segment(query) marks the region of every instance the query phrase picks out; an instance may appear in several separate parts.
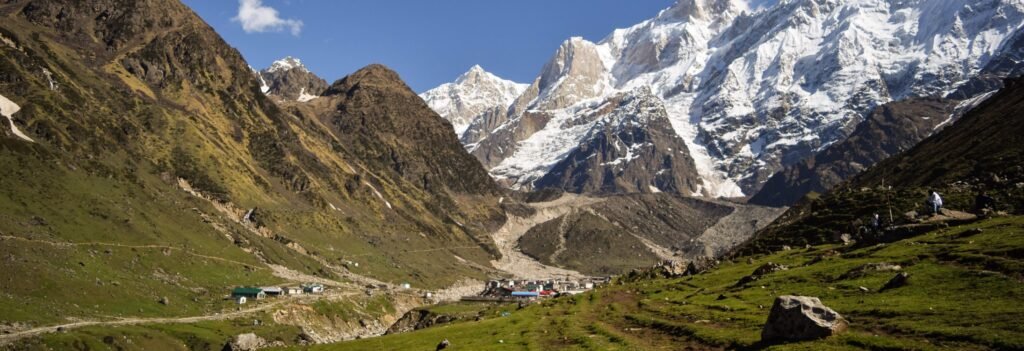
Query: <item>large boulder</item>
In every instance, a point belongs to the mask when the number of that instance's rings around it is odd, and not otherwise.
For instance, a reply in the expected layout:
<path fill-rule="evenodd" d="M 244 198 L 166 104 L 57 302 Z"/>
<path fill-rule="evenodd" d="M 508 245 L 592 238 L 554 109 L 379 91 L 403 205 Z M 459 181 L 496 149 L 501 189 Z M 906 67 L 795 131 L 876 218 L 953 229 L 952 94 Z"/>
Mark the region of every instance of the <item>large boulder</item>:
<path fill-rule="evenodd" d="M 248 333 L 242 334 L 236 336 L 224 346 L 223 351 L 254 351 L 267 345 L 266 341 L 262 338 L 252 333 Z"/>
<path fill-rule="evenodd" d="M 769 342 L 810 340 L 823 338 L 837 334 L 847 330 L 848 322 L 839 314 L 821 303 L 817 297 L 795 296 L 778 296 L 775 301 L 762 332 L 762 341 Z"/>
<path fill-rule="evenodd" d="M 698 274 L 703 273 L 715 267 L 719 264 L 719 261 L 713 258 L 709 257 L 697 257 L 689 262 L 685 271 L 685 275 L 694 275 Z"/>
<path fill-rule="evenodd" d="M 897 288 L 904 286 L 908 283 L 909 279 L 909 274 L 905 272 L 900 272 L 892 278 L 882 287 L 880 291 L 884 291 Z"/>

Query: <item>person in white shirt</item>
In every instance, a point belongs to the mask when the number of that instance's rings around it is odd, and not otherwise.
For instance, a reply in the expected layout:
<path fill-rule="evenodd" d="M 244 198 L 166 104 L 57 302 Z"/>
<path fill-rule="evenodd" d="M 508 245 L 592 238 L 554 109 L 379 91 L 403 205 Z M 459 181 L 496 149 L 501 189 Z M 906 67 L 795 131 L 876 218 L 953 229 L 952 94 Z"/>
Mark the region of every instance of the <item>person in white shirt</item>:
<path fill-rule="evenodd" d="M 939 210 L 943 207 L 943 201 L 940 195 L 935 191 L 931 191 L 927 202 L 931 205 L 933 210 L 933 214 L 938 214 Z"/>

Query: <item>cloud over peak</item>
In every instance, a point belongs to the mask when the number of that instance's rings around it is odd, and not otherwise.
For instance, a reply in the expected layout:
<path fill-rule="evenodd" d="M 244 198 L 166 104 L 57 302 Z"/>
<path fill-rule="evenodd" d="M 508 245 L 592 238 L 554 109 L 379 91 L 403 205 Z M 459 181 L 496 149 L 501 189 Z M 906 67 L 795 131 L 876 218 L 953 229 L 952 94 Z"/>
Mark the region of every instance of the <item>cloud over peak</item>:
<path fill-rule="evenodd" d="M 279 16 L 277 10 L 269 6 L 264 6 L 261 0 L 239 0 L 239 8 L 237 16 L 231 19 L 234 21 L 240 22 L 244 31 L 248 33 L 276 32 L 288 29 L 292 35 L 298 36 L 304 23 L 300 20 L 292 19 L 284 19 Z"/>

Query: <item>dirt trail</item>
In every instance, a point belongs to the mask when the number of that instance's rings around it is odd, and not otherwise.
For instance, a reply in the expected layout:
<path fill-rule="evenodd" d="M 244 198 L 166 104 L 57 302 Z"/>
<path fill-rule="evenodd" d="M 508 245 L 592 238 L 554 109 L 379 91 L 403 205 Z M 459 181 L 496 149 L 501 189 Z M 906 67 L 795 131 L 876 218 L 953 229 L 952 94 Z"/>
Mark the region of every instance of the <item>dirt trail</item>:
<path fill-rule="evenodd" d="M 282 305 L 298 301 L 328 298 L 335 299 L 355 295 L 357 292 L 347 291 L 339 291 L 335 293 L 320 295 L 302 295 L 279 298 L 271 302 L 241 310 L 209 315 L 182 317 L 127 318 L 103 321 L 84 321 L 34 328 L 7 334 L 0 334 L 0 344 L 6 344 L 20 339 L 63 330 L 68 330 L 92 326 L 117 326 L 151 324 L 173 324 L 232 319 L 255 313 L 272 309 Z"/>
<path fill-rule="evenodd" d="M 602 199 L 592 198 L 568 193 L 553 201 L 529 204 L 536 212 L 531 216 L 526 218 L 509 215 L 505 224 L 491 235 L 502 255 L 502 259 L 491 262 L 493 266 L 518 278 L 525 279 L 539 279 L 560 277 L 581 278 L 586 276 L 575 271 L 545 265 L 522 253 L 518 248 L 518 241 L 529 229 L 539 224 L 552 220 L 568 213 L 573 210 L 601 202 Z"/>
<path fill-rule="evenodd" d="M 185 254 L 197 257 L 250 267 L 253 269 L 268 269 L 254 264 L 242 262 L 215 256 L 205 255 L 189 251 L 185 249 L 178 247 L 162 245 L 130 245 L 113 243 L 93 242 L 65 242 L 42 240 L 38 240 L 27 238 L 5 235 L 0 235 L 0 240 L 14 240 L 44 245 L 72 247 L 73 246 L 99 246 L 114 247 L 136 249 L 155 249 L 176 251 Z"/>

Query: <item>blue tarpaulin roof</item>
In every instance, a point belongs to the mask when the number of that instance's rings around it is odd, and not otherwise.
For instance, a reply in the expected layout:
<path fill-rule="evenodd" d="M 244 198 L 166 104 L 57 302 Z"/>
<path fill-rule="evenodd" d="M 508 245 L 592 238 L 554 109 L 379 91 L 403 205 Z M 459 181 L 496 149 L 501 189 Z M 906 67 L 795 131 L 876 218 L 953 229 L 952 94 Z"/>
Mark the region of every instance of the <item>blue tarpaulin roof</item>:
<path fill-rule="evenodd" d="M 516 292 L 512 292 L 512 296 L 517 297 L 535 297 L 540 296 L 538 292 L 518 291 L 514 291 Z"/>

